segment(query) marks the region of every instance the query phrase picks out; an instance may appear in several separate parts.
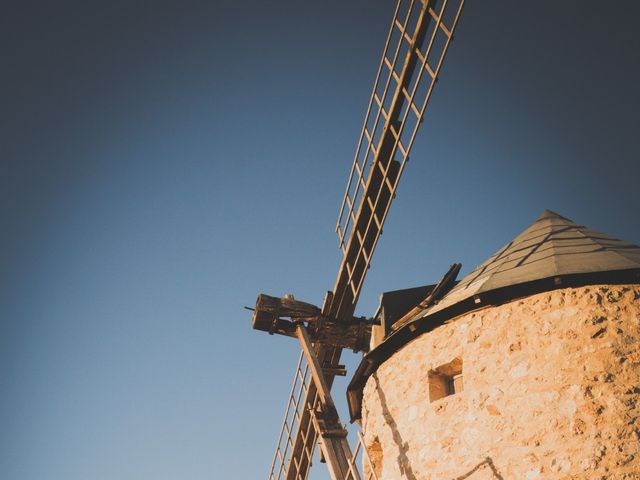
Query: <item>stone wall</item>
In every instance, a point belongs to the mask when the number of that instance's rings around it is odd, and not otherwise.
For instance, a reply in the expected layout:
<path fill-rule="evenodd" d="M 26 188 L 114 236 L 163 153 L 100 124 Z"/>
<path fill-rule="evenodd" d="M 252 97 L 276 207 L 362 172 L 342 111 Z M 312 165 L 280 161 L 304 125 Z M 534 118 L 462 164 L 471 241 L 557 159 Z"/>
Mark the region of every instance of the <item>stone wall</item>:
<path fill-rule="evenodd" d="M 552 291 L 464 315 L 412 341 L 386 361 L 368 381 L 364 391 L 363 416 L 366 444 L 371 447 L 380 479 L 494 480 L 577 479 L 640 480 L 640 285 L 628 286 L 597 286 Z M 429 380 L 443 367 L 455 361 L 462 361 L 462 379 L 456 393 L 431 401 Z"/>

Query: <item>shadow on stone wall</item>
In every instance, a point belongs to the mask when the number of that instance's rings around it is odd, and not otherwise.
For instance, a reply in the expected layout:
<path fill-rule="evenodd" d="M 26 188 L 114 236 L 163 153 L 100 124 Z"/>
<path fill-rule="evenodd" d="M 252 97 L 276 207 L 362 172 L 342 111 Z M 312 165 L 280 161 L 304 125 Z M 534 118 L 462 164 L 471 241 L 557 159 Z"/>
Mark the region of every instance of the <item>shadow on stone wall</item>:
<path fill-rule="evenodd" d="M 398 430 L 397 425 L 387 406 L 386 397 L 380 385 L 377 373 L 373 373 L 372 377 L 375 381 L 376 391 L 380 400 L 383 416 L 387 425 L 388 425 L 391 430 L 393 439 L 399 450 L 397 461 L 403 475 L 405 475 L 408 480 L 417 480 L 410 463 L 407 454 L 409 447 L 408 443 L 404 442 Z"/>
<path fill-rule="evenodd" d="M 393 439 L 399 451 L 397 461 L 403 475 L 409 480 L 418 480 L 412 469 L 407 453 L 409 449 L 409 444 L 403 440 L 399 432 L 395 421 L 388 408 L 386 396 L 380 385 L 377 373 L 373 373 L 372 378 L 374 379 L 376 391 L 381 405 L 382 413 L 386 423 L 391 430 Z M 483 461 L 479 463 L 466 473 L 453 479 L 454 480 L 464 480 L 469 478 L 475 473 L 479 471 L 485 467 L 490 469 L 495 479 L 500 480 L 504 480 L 504 478 L 497 469 L 491 457 L 486 457 Z"/>
<path fill-rule="evenodd" d="M 504 480 L 504 478 L 499 472 L 495 466 L 492 459 L 490 457 L 486 457 L 484 461 L 481 462 L 474 467 L 466 473 L 452 480 L 464 480 L 470 477 L 482 468 L 486 466 L 491 469 L 494 477 L 499 480 Z"/>

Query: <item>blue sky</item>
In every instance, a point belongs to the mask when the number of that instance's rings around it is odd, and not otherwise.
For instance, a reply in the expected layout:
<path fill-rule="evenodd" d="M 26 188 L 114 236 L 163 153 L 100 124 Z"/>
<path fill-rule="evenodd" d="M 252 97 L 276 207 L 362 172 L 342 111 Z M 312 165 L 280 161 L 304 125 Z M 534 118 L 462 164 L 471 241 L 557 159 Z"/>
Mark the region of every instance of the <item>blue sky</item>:
<path fill-rule="evenodd" d="M 258 293 L 289 294 L 318 305 L 334 281 L 340 260 L 334 226 L 393 6 L 384 1 L 329 1 L 315 3 L 273 2 L 22 2 L 9 5 L 0 20 L 0 49 L 3 55 L 0 182 L 0 384 L 0 477 L 11 480 L 264 478 L 269 466 L 298 350 L 294 341 L 251 331 L 249 311 Z M 380 292 L 435 282 L 452 262 L 461 261 L 466 273 L 521 231 L 545 208 L 624 240 L 640 244 L 638 180 L 640 176 L 638 123 L 640 74 L 635 1 L 603 6 L 601 2 L 489 2 L 468 3 L 404 176 L 359 303 L 358 314 L 372 315 Z M 333 392 L 342 404 L 346 384 L 340 381 Z M 359 356 L 344 354 L 351 374 Z"/>

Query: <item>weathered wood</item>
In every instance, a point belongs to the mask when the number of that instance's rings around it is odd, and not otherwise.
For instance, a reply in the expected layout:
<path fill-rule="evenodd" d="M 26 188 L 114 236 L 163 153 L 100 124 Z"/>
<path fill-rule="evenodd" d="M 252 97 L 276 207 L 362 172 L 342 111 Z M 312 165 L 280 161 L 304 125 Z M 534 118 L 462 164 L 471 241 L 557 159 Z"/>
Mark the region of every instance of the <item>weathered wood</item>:
<path fill-rule="evenodd" d="M 456 279 L 461 267 L 461 263 L 454 263 L 430 293 L 429 295 L 392 325 L 392 330 L 397 330 L 408 323 L 417 315 L 422 311 L 435 303 L 447 293 L 455 284 Z"/>
<path fill-rule="evenodd" d="M 352 460 L 352 454 L 347 439 L 347 433 L 341 423 L 330 393 L 330 386 L 326 380 L 319 360 L 310 338 L 304 326 L 298 325 L 296 332 L 310 369 L 311 374 L 320 402 L 320 411 L 310 410 L 315 430 L 322 436 L 321 448 L 331 476 L 335 480 L 343 480 L 349 477 L 350 468 L 349 464 Z M 359 480 L 352 472 L 350 477 Z"/>
<path fill-rule="evenodd" d="M 368 351 L 371 332 L 372 321 L 364 318 L 351 317 L 340 321 L 330 319 L 323 315 L 318 307 L 308 303 L 298 301 L 290 297 L 279 298 L 260 294 L 257 299 L 253 317 L 253 328 L 259 330 L 266 331 L 271 334 L 279 334 L 291 337 L 296 337 L 296 325 L 302 323 L 306 324 L 312 342 L 333 347 L 347 348 L 357 351 Z M 289 321 L 281 317 L 289 317 Z"/>
<path fill-rule="evenodd" d="M 353 315 L 363 281 L 367 271 L 400 177 L 409 154 L 418 126 L 422 121 L 425 109 L 456 26 L 464 0 L 460 0 L 455 19 L 447 31 L 447 39 L 435 69 L 425 63 L 434 42 L 429 42 L 427 50 L 423 53 L 419 73 L 415 75 L 417 61 L 420 57 L 430 21 L 429 16 L 436 20 L 436 28 L 443 26 L 440 22 L 447 2 L 443 2 L 439 15 L 434 11 L 435 1 L 423 0 L 420 8 L 417 1 L 415 6 L 422 9 L 410 40 L 410 44 L 400 75 L 396 74 L 396 92 L 385 116 L 386 122 L 379 145 L 371 145 L 374 141 L 369 137 L 369 145 L 376 152 L 371 172 L 379 170 L 387 172 L 379 190 L 365 187 L 362 191 L 358 186 L 355 193 L 362 192 L 347 247 L 340 226 L 342 215 L 338 221 L 338 233 L 340 237 L 340 245 L 344 255 L 332 295 L 323 306 L 322 313 L 329 318 L 341 322 Z M 414 93 L 420 81 L 424 67 L 429 71 L 431 80 L 421 108 L 413 105 L 413 92 L 408 99 L 411 108 L 419 118 L 405 151 L 398 138 L 398 149 L 404 158 L 401 164 L 396 168 L 391 155 L 384 159 L 384 147 L 390 136 L 400 137 L 408 115 L 403 115 L 401 127 L 395 129 L 389 128 L 400 119 L 405 101 L 405 92 L 410 91 L 411 83 L 415 78 Z M 308 475 L 315 443 L 308 447 L 303 438 L 306 432 L 312 431 L 315 439 L 318 429 L 312 421 L 312 409 L 303 410 L 293 442 L 292 454 L 287 464 L 286 480 L 305 480 Z M 339 362 L 341 348 L 316 343 L 314 347 L 322 364 L 334 365 Z M 361 182 L 362 178 L 357 153 L 341 211 L 344 211 L 346 203 L 352 204 L 349 194 L 353 172 L 357 171 L 360 176 L 354 181 Z M 315 387 L 312 382 L 305 398 L 305 405 L 314 406 L 316 397 Z M 366 118 L 357 152 L 359 152 L 367 132 Z M 347 215 L 351 222 L 354 209 L 350 204 Z M 330 374 L 326 379 L 330 388 L 333 378 Z M 373 203 L 364 214 L 362 210 L 369 202 Z M 414 6 L 412 2 L 407 17 L 407 22 Z M 397 40 L 404 43 L 406 32 Z M 371 173 L 365 183 L 372 182 Z M 387 59 L 386 47 L 382 58 Z M 391 195 L 385 193 L 385 184 Z M 385 108 L 380 105 L 379 113 Z M 389 47 L 391 32 L 387 41 Z M 381 63 L 380 69 L 387 68 Z M 389 87 L 385 86 L 385 96 Z M 437 30 L 433 30 L 433 39 Z"/>
<path fill-rule="evenodd" d="M 325 375 L 342 376 L 346 376 L 346 369 L 344 365 L 337 365 L 335 366 L 323 366 L 322 368 L 323 372 Z"/>
<path fill-rule="evenodd" d="M 269 296 L 264 294 L 260 294 L 256 302 L 256 310 L 259 309 L 277 316 L 287 317 L 298 320 L 311 320 L 317 318 L 321 312 L 319 308 L 311 304 L 296 300 L 293 296 L 287 295 L 281 298 Z"/>
<path fill-rule="evenodd" d="M 312 412 L 316 405 L 317 391 L 315 384 L 311 382 L 304 399 L 304 403 L 305 407 L 302 412 L 294 437 L 291 456 L 285 471 L 285 480 L 293 480 L 306 479 L 311 465 L 311 458 L 315 449 L 315 445 L 318 438 L 318 430 L 315 423 L 312 419 Z M 331 347 L 317 344 L 314 349 L 321 364 L 326 365 L 335 365 L 339 362 L 342 349 L 338 347 Z M 331 387 L 334 377 L 328 374 L 326 381 L 329 387 Z M 309 442 L 305 441 L 305 432 L 308 432 Z"/>
<path fill-rule="evenodd" d="M 317 357 L 310 338 L 304 326 L 298 325 L 296 332 L 298 338 L 308 363 L 312 377 L 316 386 L 321 403 L 324 408 L 335 410 L 335 406 L 330 394 L 330 389 L 326 381 L 322 371 L 322 367 Z"/>

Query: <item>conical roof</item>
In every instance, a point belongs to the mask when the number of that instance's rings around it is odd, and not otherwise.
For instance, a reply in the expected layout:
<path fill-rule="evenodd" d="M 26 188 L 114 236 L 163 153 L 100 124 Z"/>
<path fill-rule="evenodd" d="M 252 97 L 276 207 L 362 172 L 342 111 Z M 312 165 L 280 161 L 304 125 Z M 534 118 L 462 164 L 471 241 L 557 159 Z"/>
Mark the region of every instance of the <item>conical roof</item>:
<path fill-rule="evenodd" d="M 640 268 L 640 247 L 592 230 L 549 210 L 545 210 L 529 227 L 465 277 L 437 304 L 419 314 L 417 318 L 434 313 L 470 297 L 500 288 L 548 278 L 570 275 L 623 270 Z"/>

